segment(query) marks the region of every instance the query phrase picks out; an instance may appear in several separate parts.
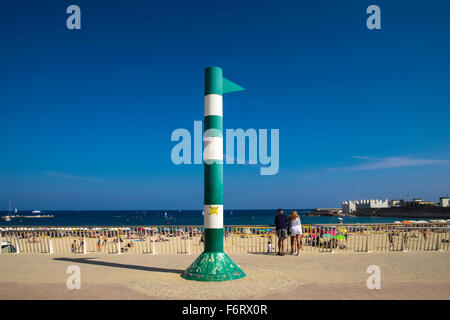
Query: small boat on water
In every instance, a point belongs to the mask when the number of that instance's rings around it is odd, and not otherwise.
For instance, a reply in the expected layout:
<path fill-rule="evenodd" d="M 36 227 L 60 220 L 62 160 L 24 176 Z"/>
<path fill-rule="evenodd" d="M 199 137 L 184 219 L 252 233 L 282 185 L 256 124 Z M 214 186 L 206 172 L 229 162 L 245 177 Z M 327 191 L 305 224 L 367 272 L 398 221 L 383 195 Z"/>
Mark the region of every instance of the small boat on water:
<path fill-rule="evenodd" d="M 9 203 L 8 215 L 4 216 L 2 216 L 2 220 L 6 221 L 7 222 L 11 221 L 11 200 Z"/>
<path fill-rule="evenodd" d="M 165 213 L 164 211 L 164 218 L 167 220 L 175 220 L 176 218 L 172 216 L 168 216 L 166 211 Z"/>
<path fill-rule="evenodd" d="M 34 215 L 19 215 L 17 214 L 18 212 L 17 208 L 14 209 L 15 214 L 13 215 L 11 215 L 11 200 L 10 202 L 8 214 L 8 215 L 0 217 L 3 218 L 1 219 L 8 222 L 12 220 L 13 218 L 17 219 L 24 218 L 52 218 L 55 216 L 53 215 L 43 215 L 39 214 L 42 212 L 39 210 L 33 210 L 32 213 Z M 22 220 L 19 220 L 19 222 L 22 222 Z"/>

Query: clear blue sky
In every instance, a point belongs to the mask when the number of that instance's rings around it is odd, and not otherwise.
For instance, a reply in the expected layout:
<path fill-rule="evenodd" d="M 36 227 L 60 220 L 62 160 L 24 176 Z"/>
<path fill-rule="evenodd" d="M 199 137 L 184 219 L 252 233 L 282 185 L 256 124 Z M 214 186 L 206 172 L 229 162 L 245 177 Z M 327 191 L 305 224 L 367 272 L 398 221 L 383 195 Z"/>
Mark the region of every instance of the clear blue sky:
<path fill-rule="evenodd" d="M 7 209 L 9 199 L 20 209 L 200 209 L 203 202 L 203 170 L 201 165 L 177 166 L 171 162 L 170 153 L 175 143 L 169 140 L 175 128 L 193 129 L 193 121 L 203 119 L 203 69 L 211 65 L 222 66 L 226 77 L 245 87 L 247 91 L 227 95 L 224 100 L 224 128 L 280 128 L 280 170 L 276 176 L 260 176 L 258 166 L 225 166 L 224 201 L 226 208 L 335 207 L 344 199 L 418 197 L 433 200 L 450 192 L 450 1 L 298 1 L 102 1 L 55 1 L 3 1 L 0 6 L 0 209 Z M 66 7 L 72 4 L 80 5 L 82 14 L 82 30 L 72 32 L 66 28 Z M 381 7 L 381 30 L 367 30 L 365 9 L 373 3 Z"/>

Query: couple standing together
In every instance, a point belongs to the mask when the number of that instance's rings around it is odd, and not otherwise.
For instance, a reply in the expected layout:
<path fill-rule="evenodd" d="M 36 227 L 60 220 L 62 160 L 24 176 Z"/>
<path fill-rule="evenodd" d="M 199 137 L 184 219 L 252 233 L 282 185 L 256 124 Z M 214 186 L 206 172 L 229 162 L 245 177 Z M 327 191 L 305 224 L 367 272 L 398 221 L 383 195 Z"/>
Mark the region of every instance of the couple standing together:
<path fill-rule="evenodd" d="M 301 239 L 302 235 L 302 231 L 301 222 L 298 214 L 296 210 L 291 211 L 288 222 L 286 217 L 283 213 L 283 209 L 279 209 L 275 218 L 276 231 L 278 238 L 278 255 L 285 256 L 285 251 L 286 239 L 289 233 L 291 240 L 291 254 L 294 254 L 295 242 L 297 245 L 297 250 L 296 254 L 298 255 L 302 247 Z"/>

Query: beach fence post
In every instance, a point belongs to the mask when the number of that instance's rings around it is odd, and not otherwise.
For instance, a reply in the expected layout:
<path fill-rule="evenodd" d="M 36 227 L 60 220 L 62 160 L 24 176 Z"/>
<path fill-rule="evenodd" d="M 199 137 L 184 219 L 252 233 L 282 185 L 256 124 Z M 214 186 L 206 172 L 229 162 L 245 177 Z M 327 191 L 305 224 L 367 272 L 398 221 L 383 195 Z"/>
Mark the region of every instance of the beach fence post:
<path fill-rule="evenodd" d="M 191 254 L 191 248 L 190 244 L 191 240 L 189 236 L 187 238 L 187 254 Z"/>
<path fill-rule="evenodd" d="M 401 234 L 402 234 L 401 241 L 401 247 L 400 251 L 403 251 L 401 252 L 405 251 L 404 248 L 404 235 L 403 228 Z"/>
<path fill-rule="evenodd" d="M 53 254 L 53 245 L 52 240 L 53 239 L 49 238 L 49 254 Z"/>
<path fill-rule="evenodd" d="M 370 253 L 369 248 L 369 231 L 367 231 L 366 238 L 366 250 L 364 250 L 368 253 Z"/>
<path fill-rule="evenodd" d="M 223 77 L 223 70 L 218 67 L 207 67 L 205 71 L 204 110 L 204 224 L 204 252 L 187 268 L 182 277 L 188 280 L 207 281 L 224 281 L 244 278 L 245 274 L 238 265 L 234 263 L 224 251 L 223 202 L 223 94 L 243 90 L 245 89 Z"/>
<path fill-rule="evenodd" d="M 154 254 L 152 255 L 156 254 L 155 247 L 155 240 L 154 233 L 153 231 L 152 238 L 152 247 L 151 254 Z"/>
<path fill-rule="evenodd" d="M 121 254 L 120 238 L 119 228 L 117 231 L 117 254 Z"/>
<path fill-rule="evenodd" d="M 232 243 L 232 247 L 234 250 L 235 239 L 235 235 L 237 231 L 237 228 L 235 227 L 233 227 Z"/>
<path fill-rule="evenodd" d="M 437 233 L 436 244 L 436 250 L 439 251 L 440 251 L 440 232 Z"/>
<path fill-rule="evenodd" d="M 20 252 L 19 241 L 16 237 L 16 242 L 15 240 L 16 244 L 16 254 L 19 254 Z"/>
<path fill-rule="evenodd" d="M 83 239 L 83 254 L 87 254 L 87 247 L 86 238 L 84 234 Z"/>

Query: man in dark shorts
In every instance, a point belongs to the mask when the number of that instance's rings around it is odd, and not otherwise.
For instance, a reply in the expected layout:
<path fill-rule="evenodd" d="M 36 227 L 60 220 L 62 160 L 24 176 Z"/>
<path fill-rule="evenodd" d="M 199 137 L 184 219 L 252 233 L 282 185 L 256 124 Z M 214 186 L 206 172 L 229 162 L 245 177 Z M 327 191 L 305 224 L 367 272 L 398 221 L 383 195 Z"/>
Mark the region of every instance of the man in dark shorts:
<path fill-rule="evenodd" d="M 275 217 L 275 221 L 276 231 L 278 239 L 278 255 L 280 255 L 284 256 L 285 254 L 284 249 L 285 251 L 285 243 L 287 236 L 287 222 L 282 209 L 277 210 L 277 216 Z"/>

